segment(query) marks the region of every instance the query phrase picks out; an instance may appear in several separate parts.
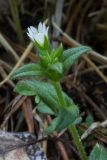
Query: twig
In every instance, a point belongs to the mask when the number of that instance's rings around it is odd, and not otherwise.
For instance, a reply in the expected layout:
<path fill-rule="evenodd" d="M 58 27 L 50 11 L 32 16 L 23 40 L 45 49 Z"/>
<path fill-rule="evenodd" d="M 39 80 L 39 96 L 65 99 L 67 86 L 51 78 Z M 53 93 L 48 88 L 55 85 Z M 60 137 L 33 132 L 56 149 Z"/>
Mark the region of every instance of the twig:
<path fill-rule="evenodd" d="M 7 75 L 3 68 L 0 66 L 0 73 L 3 78 L 6 78 L 7 76 Z M 13 88 L 15 85 L 10 79 L 8 82 Z"/>
<path fill-rule="evenodd" d="M 102 144 L 103 143 L 107 144 L 107 136 L 105 135 L 103 134 L 105 133 L 100 132 L 102 131 L 97 129 L 92 132 L 91 133 L 94 137 L 98 139 L 99 142 L 100 140 Z M 78 126 L 81 131 L 84 132 L 89 128 L 85 125 L 83 124 L 79 126 Z"/>
<path fill-rule="evenodd" d="M 99 76 L 103 79 L 106 84 L 107 82 L 107 78 L 99 69 L 87 56 L 83 56 L 83 59 L 94 69 Z"/>
<path fill-rule="evenodd" d="M 107 127 L 107 120 L 103 121 L 102 123 L 98 122 L 94 122 L 82 135 L 81 138 L 82 140 L 86 138 L 96 129 L 102 127 L 103 128 Z"/>
<path fill-rule="evenodd" d="M 79 12 L 81 12 L 81 9 L 85 1 L 86 0 L 81 0 L 83 1 L 79 1 L 77 4 L 76 8 L 70 18 L 68 22 L 68 24 L 65 30 L 66 33 L 68 34 L 73 27 L 74 22 L 76 18 L 77 17 Z"/>
<path fill-rule="evenodd" d="M 27 97 L 26 96 L 22 96 L 24 97 L 21 97 L 20 101 L 16 104 L 12 110 L 7 114 L 3 122 L 0 127 L 0 128 L 4 128 L 9 119 L 12 115 L 23 103 Z"/>
<path fill-rule="evenodd" d="M 15 51 L 10 45 L 8 42 L 0 32 L 0 42 L 7 51 L 11 53 L 16 61 L 20 60 L 19 59 L 19 57 Z"/>
<path fill-rule="evenodd" d="M 28 127 L 29 132 L 34 133 L 34 121 L 32 111 L 32 103 L 30 98 L 27 98 L 23 103 L 22 105 L 22 109 L 25 120 Z"/>
<path fill-rule="evenodd" d="M 107 64 L 107 57 L 103 56 L 99 53 L 94 51 L 91 51 L 90 55 L 92 59 L 98 62 L 103 64 Z M 71 43 L 72 47 L 74 47 L 79 45 L 81 44 L 76 41 L 71 37 L 64 32 L 63 32 L 61 28 L 58 27 L 56 23 L 53 22 L 53 26 L 57 29 L 58 29 L 61 34 Z"/>
<path fill-rule="evenodd" d="M 78 88 L 74 87 L 81 93 L 82 93 L 83 96 L 88 103 L 99 113 L 101 119 L 102 118 L 103 121 L 104 119 L 105 121 L 106 117 L 105 113 L 101 110 L 99 106 L 97 106 L 95 102 L 87 95 L 86 94 L 80 87 L 76 87 Z"/>
<path fill-rule="evenodd" d="M 12 70 L 6 78 L 1 82 L 0 83 L 0 87 L 9 80 L 11 76 L 15 71 L 22 63 L 25 59 L 33 47 L 33 43 L 31 42 L 26 49 L 22 55 L 20 59 L 16 64 Z"/>
<path fill-rule="evenodd" d="M 78 72 L 78 75 L 76 76 L 78 76 L 91 72 L 95 71 L 94 70 L 94 69 L 90 67 L 91 68 L 88 68 L 82 71 L 81 70 L 79 74 Z M 102 65 L 100 66 L 97 67 L 101 70 L 106 69 L 107 69 L 107 65 Z"/>
<path fill-rule="evenodd" d="M 80 37 L 81 33 L 80 35 L 81 31 L 82 27 L 83 29 L 82 25 L 85 17 L 88 9 L 89 9 L 92 4 L 93 0 L 89 0 L 91 1 L 88 1 L 84 8 L 85 9 L 83 9 L 81 14 L 82 14 L 79 20 L 77 31 L 76 36 L 76 40 L 79 41 L 80 39 Z"/>
<path fill-rule="evenodd" d="M 47 147 L 47 141 L 43 141 L 42 143 L 42 147 L 45 153 L 46 155 L 47 153 L 47 149 L 48 145 Z M 44 119 L 44 128 L 47 128 L 48 126 L 47 121 L 48 120 Z"/>
<path fill-rule="evenodd" d="M 0 59 L 0 65 L 4 66 L 2 67 L 6 69 L 5 70 L 9 72 L 11 69 L 12 71 L 12 66 L 11 66 L 4 61 Z"/>

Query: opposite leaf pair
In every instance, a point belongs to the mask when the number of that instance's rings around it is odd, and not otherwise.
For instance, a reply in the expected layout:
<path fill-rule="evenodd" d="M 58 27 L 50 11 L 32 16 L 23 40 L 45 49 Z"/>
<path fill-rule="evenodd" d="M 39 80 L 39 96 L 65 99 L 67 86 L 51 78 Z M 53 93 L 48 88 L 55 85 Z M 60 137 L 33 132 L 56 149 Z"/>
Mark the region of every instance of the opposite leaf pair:
<path fill-rule="evenodd" d="M 51 47 L 48 35 L 48 30 L 45 26 L 40 23 L 37 30 L 36 28 L 31 27 L 27 30 L 29 31 L 28 35 L 32 41 L 33 41 L 37 48 L 39 52 L 39 56 L 40 60 L 37 64 L 31 63 L 33 64 L 28 64 L 21 67 L 14 73 L 12 77 L 13 79 L 22 78 L 27 78 L 31 80 L 22 80 L 16 85 L 15 90 L 17 92 L 23 95 L 33 96 L 37 96 L 40 97 L 40 101 L 37 105 L 37 109 L 42 112 L 44 113 L 44 109 L 42 107 L 46 108 L 45 113 L 50 114 L 54 114 L 55 118 L 52 122 L 47 130 L 48 134 L 54 131 L 55 130 L 59 131 L 67 127 L 71 124 L 75 123 L 79 115 L 79 111 L 78 108 L 73 102 L 70 97 L 67 96 L 61 89 L 61 87 L 57 88 L 61 79 L 62 79 L 65 74 L 70 68 L 73 63 L 83 54 L 91 52 L 91 48 L 85 46 L 81 46 L 63 51 L 63 47 L 61 44 L 58 48 L 54 49 Z M 41 81 L 41 77 L 42 79 L 44 78 L 50 81 L 51 84 L 44 82 Z"/>

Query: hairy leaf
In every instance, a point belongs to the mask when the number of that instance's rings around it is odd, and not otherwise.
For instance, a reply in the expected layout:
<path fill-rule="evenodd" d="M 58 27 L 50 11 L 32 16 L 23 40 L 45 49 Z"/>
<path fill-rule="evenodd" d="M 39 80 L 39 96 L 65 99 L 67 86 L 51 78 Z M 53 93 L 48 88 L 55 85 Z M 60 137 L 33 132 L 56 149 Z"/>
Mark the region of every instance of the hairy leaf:
<path fill-rule="evenodd" d="M 32 63 L 30 64 L 24 65 L 15 71 L 16 72 L 12 75 L 12 79 L 14 79 L 26 77 L 32 77 L 30 76 L 38 77 L 42 76 L 42 71 L 40 66 L 41 65 Z"/>
<path fill-rule="evenodd" d="M 89 160 L 107 160 L 107 150 L 102 146 L 97 143 L 94 147 L 89 157 Z"/>
<path fill-rule="evenodd" d="M 44 114 L 55 115 L 55 111 L 54 113 L 53 110 L 48 106 L 44 103 L 42 102 L 40 102 L 36 107 L 39 112 Z"/>
<path fill-rule="evenodd" d="M 73 63 L 75 63 L 76 60 L 83 54 L 89 53 L 92 49 L 90 47 L 84 46 L 80 46 L 78 47 L 72 48 L 64 51 L 63 54 L 63 62 L 65 71 L 67 71 Z"/>
<path fill-rule="evenodd" d="M 56 112 L 59 109 L 58 100 L 55 90 L 52 85 L 49 84 L 45 82 L 41 82 L 36 80 L 23 80 L 25 81 L 21 81 L 16 85 L 15 90 L 17 92 L 23 95 L 28 95 L 26 94 L 30 95 L 31 92 L 31 95 L 35 95 L 37 94 L 46 105 L 51 106 L 49 107 L 53 109 L 52 110 Z"/>
<path fill-rule="evenodd" d="M 17 83 L 14 89 L 14 91 L 19 93 L 23 95 L 30 96 L 36 95 L 36 92 L 32 86 L 28 85 L 27 85 L 25 81 L 21 81 Z"/>
<path fill-rule="evenodd" d="M 71 106 L 70 106 L 67 108 L 61 108 L 58 116 L 52 121 L 50 125 L 45 131 L 46 134 L 49 134 L 55 131 L 60 131 L 65 128 L 66 128 L 71 124 L 75 124 L 76 121 L 79 115 L 79 111 L 77 106 L 75 104 Z"/>

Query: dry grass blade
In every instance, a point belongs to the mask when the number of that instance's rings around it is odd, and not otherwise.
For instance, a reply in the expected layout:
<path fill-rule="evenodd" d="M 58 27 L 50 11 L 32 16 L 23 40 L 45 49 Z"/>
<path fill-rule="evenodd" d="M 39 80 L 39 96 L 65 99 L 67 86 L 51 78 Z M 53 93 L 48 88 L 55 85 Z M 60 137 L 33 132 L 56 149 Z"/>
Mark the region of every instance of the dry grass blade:
<path fill-rule="evenodd" d="M 58 30 L 59 30 L 60 33 L 70 42 L 72 47 L 74 47 L 80 45 L 80 44 L 67 34 L 66 33 L 62 31 L 62 29 L 58 27 L 58 25 L 54 22 L 53 21 L 53 26 Z M 91 58 L 98 62 L 103 64 L 107 64 L 107 57 L 103 56 L 100 54 L 94 51 L 93 50 L 90 54 Z"/>
<path fill-rule="evenodd" d="M 107 120 L 103 121 L 102 123 L 98 122 L 94 122 L 82 135 L 81 138 L 82 140 L 86 138 L 96 129 L 101 127 L 105 128 L 103 127 L 107 127 Z"/>
<path fill-rule="evenodd" d="M 7 75 L 3 68 L 0 66 L 0 73 L 2 77 L 2 78 L 6 78 L 7 76 Z M 8 84 L 11 85 L 13 87 L 15 87 L 15 84 L 10 80 L 9 79 Z"/>
<path fill-rule="evenodd" d="M 5 68 L 6 71 L 8 71 L 12 70 L 12 66 L 11 66 L 4 61 L 0 59 L 0 65 L 4 66 L 2 67 Z"/>
<path fill-rule="evenodd" d="M 10 45 L 8 42 L 0 32 L 0 42 L 5 49 L 12 54 L 16 62 L 17 61 L 19 60 L 19 57 L 15 51 Z"/>
<path fill-rule="evenodd" d="M 21 98 L 18 102 L 14 107 L 15 108 L 11 108 L 13 109 L 8 113 L 7 114 L 1 126 L 1 128 L 4 128 L 9 119 L 12 115 L 23 103 L 27 97 L 25 96 L 21 97 Z"/>
<path fill-rule="evenodd" d="M 28 128 L 29 132 L 34 133 L 34 124 L 32 110 L 32 103 L 30 98 L 28 98 L 24 101 L 26 102 L 23 102 L 22 109 L 24 115 Z"/>
<path fill-rule="evenodd" d="M 33 47 L 33 45 L 34 44 L 30 43 L 22 55 L 19 60 L 14 67 L 7 77 L 1 82 L 0 83 L 0 87 L 9 80 L 11 76 L 15 71 L 22 63 L 25 59 Z"/>

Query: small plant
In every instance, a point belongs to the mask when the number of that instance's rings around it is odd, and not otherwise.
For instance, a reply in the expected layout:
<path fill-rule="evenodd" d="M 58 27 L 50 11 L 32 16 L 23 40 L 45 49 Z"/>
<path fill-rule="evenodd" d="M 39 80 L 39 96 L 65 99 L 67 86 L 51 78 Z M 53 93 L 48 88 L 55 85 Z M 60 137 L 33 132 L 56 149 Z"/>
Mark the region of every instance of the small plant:
<path fill-rule="evenodd" d="M 88 158 L 85 152 L 81 141 L 77 130 L 76 125 L 78 123 L 79 115 L 79 109 L 77 105 L 75 105 L 71 98 L 65 93 L 63 91 L 60 85 L 60 82 L 71 66 L 81 55 L 89 53 L 92 49 L 86 46 L 81 46 L 74 48 L 66 50 L 64 50 L 62 44 L 61 44 L 55 49 L 52 48 L 49 38 L 48 33 L 48 27 L 46 27 L 44 23 L 39 23 L 38 27 L 37 29 L 33 27 L 32 26 L 28 28 L 28 30 L 27 34 L 31 40 L 32 40 L 36 47 L 37 48 L 40 60 L 37 64 L 33 63 L 25 65 L 21 67 L 13 74 L 12 79 L 23 78 L 27 78 L 28 76 L 28 80 L 21 80 L 17 83 L 15 88 L 14 91 L 19 93 L 23 95 L 31 96 L 35 96 L 36 108 L 37 106 L 38 111 L 44 114 L 49 114 L 54 116 L 55 117 L 49 126 L 45 129 L 45 133 L 48 135 L 55 131 L 60 131 L 66 128 L 68 128 L 69 132 L 73 138 L 75 144 L 80 154 L 81 159 L 84 160 L 88 160 Z M 44 78 L 49 82 L 44 82 L 40 80 Z"/>

